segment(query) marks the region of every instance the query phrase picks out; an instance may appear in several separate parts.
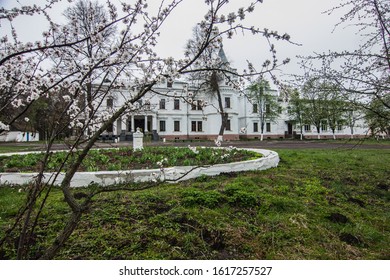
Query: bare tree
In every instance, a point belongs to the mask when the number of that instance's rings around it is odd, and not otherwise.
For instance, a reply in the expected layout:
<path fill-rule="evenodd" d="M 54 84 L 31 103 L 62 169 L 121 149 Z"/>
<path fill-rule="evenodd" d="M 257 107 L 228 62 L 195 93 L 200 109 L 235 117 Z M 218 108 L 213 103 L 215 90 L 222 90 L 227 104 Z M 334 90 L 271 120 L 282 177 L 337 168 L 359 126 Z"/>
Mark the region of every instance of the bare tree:
<path fill-rule="evenodd" d="M 249 86 L 248 91 L 249 89 L 248 97 L 249 101 L 253 104 L 255 109 L 253 113 L 256 113 L 260 123 L 260 141 L 263 141 L 264 135 L 264 129 L 267 121 L 273 122 L 279 115 L 279 106 L 277 103 L 277 96 L 273 95 L 270 91 L 270 86 L 269 82 L 263 79 L 259 79 L 259 80 Z"/>
<path fill-rule="evenodd" d="M 386 97 L 389 93 L 390 89 L 390 3 L 386 0 L 358 0 L 356 1 L 344 1 L 339 5 L 328 11 L 329 14 L 338 11 L 345 13 L 335 28 L 345 25 L 350 28 L 357 27 L 357 33 L 361 34 L 364 41 L 356 50 L 347 50 L 340 52 L 332 51 L 328 53 L 318 54 L 308 57 L 307 59 L 321 62 L 323 66 L 326 65 L 326 72 L 323 68 L 317 69 L 312 69 L 332 83 L 337 85 L 350 101 L 363 108 L 369 110 L 375 113 L 375 106 L 370 105 L 375 104 L 377 99 L 386 108 L 390 110 L 390 105 Z M 387 114 L 381 116 L 387 121 L 389 121 Z M 358 100 L 355 99 L 358 94 Z"/>
<path fill-rule="evenodd" d="M 386 120 L 390 119 L 390 111 L 383 103 L 376 99 L 371 102 L 370 107 L 371 110 L 367 110 L 366 117 L 367 121 L 372 135 L 376 137 L 390 138 L 390 122 Z M 390 99 L 390 96 L 387 96 L 386 99 Z"/>
<path fill-rule="evenodd" d="M 190 81 L 194 86 L 194 97 L 201 95 L 202 93 L 206 93 L 207 97 L 212 99 L 216 97 L 217 100 L 216 109 L 221 117 L 221 123 L 216 142 L 223 142 L 223 135 L 227 124 L 228 116 L 224 109 L 221 91 L 220 88 L 220 84 L 224 79 L 222 72 L 216 71 L 219 69 L 231 70 L 228 61 L 222 57 L 223 50 L 222 41 L 222 37 L 216 37 L 212 45 L 209 45 L 205 50 L 201 57 L 199 57 L 199 63 L 195 65 L 194 70 L 200 68 L 211 69 L 207 72 L 202 71 L 191 73 L 189 76 Z M 199 45 L 204 43 L 211 32 L 207 32 L 198 25 L 193 30 L 193 36 L 187 43 L 185 53 L 186 57 L 190 58 L 197 53 L 197 49 Z M 212 31 L 212 36 L 219 36 L 219 30 L 215 27 Z M 197 100 L 192 102 L 198 102 Z"/>
<path fill-rule="evenodd" d="M 297 125 L 299 126 L 300 130 L 300 140 L 303 140 L 304 136 L 304 126 L 307 122 L 307 117 L 306 115 L 307 113 L 305 100 L 302 98 L 300 93 L 298 89 L 289 87 L 283 89 L 284 93 L 284 96 L 288 99 L 289 105 L 288 114 Z"/>
<path fill-rule="evenodd" d="M 233 89 L 237 93 L 246 95 L 246 86 L 245 82 L 253 83 L 253 77 L 268 74 L 289 62 L 288 59 L 278 62 L 274 45 L 268 40 L 270 48 L 269 54 L 270 58 L 264 61 L 260 70 L 256 70 L 251 62 L 248 61 L 248 70 L 244 70 L 244 74 L 240 75 L 235 68 L 232 67 L 226 56 L 223 46 L 223 39 L 222 34 L 215 26 L 213 30 L 205 30 L 198 25 L 193 29 L 193 36 L 187 43 L 185 53 L 186 57 L 190 58 L 196 55 L 198 47 L 208 41 L 210 35 L 214 37 L 211 43 L 205 50 L 199 58 L 197 63 L 192 66 L 192 72 L 189 79 L 196 85 L 195 94 L 206 92 L 211 99 L 216 99 L 217 103 L 210 103 L 214 107 L 220 116 L 221 122 L 216 143 L 222 142 L 224 133 L 228 123 L 229 116 L 226 105 L 229 104 L 224 104 L 223 95 L 221 92 L 221 86 L 227 86 Z M 266 38 L 273 37 L 285 40 L 289 40 L 288 34 L 280 35 L 275 32 L 269 31 L 265 29 L 263 34 Z M 229 18 L 222 17 L 219 21 L 226 21 L 230 24 L 236 19 L 231 14 Z M 240 9 L 239 14 L 243 17 L 242 13 L 250 11 L 252 6 L 246 10 Z M 229 38 L 234 35 L 230 29 L 227 33 Z M 251 28 L 251 32 L 256 33 L 260 31 Z"/>
<path fill-rule="evenodd" d="M 67 60 L 77 69 L 81 69 L 86 68 L 88 64 L 109 52 L 114 43 L 114 37 L 116 34 L 116 25 L 111 25 L 100 32 L 100 37 L 99 41 L 93 40 L 95 34 L 101 27 L 106 25 L 109 21 L 109 16 L 103 5 L 99 4 L 97 1 L 93 2 L 89 0 L 79 0 L 72 6 L 67 8 L 64 13 L 69 27 L 69 32 L 73 33 L 76 38 L 88 38 L 82 43 L 72 48 L 67 52 L 62 53 L 58 59 Z M 93 101 L 97 99 L 99 92 L 92 89 L 93 84 L 97 84 L 96 79 L 100 79 L 106 69 L 102 69 L 102 73 L 90 72 L 87 75 L 85 81 L 82 85 L 80 97 L 80 107 L 85 108 L 87 112 L 82 118 L 89 119 L 93 117 L 95 108 Z M 65 64 L 62 71 L 67 71 Z M 59 36 L 64 35 L 59 32 Z M 63 63 L 58 65 L 63 65 Z"/>

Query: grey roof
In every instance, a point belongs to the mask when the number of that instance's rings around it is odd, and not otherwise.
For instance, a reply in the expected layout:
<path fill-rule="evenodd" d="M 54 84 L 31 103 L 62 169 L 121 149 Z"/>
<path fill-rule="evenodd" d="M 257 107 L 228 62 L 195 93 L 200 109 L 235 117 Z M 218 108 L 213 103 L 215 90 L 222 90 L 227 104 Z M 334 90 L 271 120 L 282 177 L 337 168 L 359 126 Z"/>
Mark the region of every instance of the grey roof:
<path fill-rule="evenodd" d="M 218 55 L 221 59 L 223 63 L 229 63 L 228 59 L 227 58 L 223 48 L 223 45 L 221 45 Z"/>

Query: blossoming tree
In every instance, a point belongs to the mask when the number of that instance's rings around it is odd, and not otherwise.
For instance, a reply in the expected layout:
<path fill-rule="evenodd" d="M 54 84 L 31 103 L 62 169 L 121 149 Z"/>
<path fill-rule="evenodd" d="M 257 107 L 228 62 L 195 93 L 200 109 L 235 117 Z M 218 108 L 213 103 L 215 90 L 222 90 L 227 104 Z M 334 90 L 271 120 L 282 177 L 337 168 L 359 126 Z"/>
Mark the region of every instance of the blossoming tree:
<path fill-rule="evenodd" d="M 107 1 L 105 6 L 87 1 L 79 1 L 65 12 L 66 23 L 62 24 L 54 20 L 54 12 L 61 0 L 41 0 L 43 4 L 6 9 L 0 7 L 1 32 L 0 45 L 0 91 L 3 96 L 0 112 L 0 133 L 7 131 L 18 120 L 26 117 L 27 112 L 35 103 L 56 97 L 62 100 L 61 112 L 57 115 L 46 142 L 46 148 L 40 171 L 34 182 L 28 188 L 27 203 L 23 205 L 14 225 L 10 227 L 0 244 L 1 246 L 11 234 L 18 232 L 17 257 L 22 259 L 34 257 L 29 254 L 29 246 L 37 223 L 53 186 L 52 182 L 56 179 L 66 161 L 71 162 L 60 185 L 64 199 L 71 210 L 67 223 L 47 249 L 38 257 L 48 259 L 53 258 L 75 229 L 83 214 L 92 202 L 92 198 L 99 192 L 115 190 L 115 187 L 92 190 L 86 199 L 81 202 L 76 199 L 70 187 L 70 183 L 75 173 L 101 134 L 123 114 L 139 110 L 137 102 L 157 84 L 168 79 L 175 79 L 192 72 L 203 73 L 209 75 L 216 71 L 242 78 L 255 77 L 271 69 L 275 62 L 271 60 L 264 64 L 264 69 L 257 71 L 251 65 L 247 71 L 234 72 L 218 67 L 219 62 L 214 62 L 214 58 L 209 62 L 214 67 L 198 67 L 204 53 L 226 37 L 233 39 L 238 31 L 262 37 L 270 43 L 274 55 L 273 39 L 289 41 L 289 36 L 251 26 L 246 26 L 245 16 L 256 8 L 263 0 L 242 2 L 246 7 L 231 12 L 231 4 L 226 0 L 207 0 L 202 3 L 207 9 L 207 13 L 199 23 L 204 39 L 193 45 L 193 52 L 181 58 L 163 57 L 159 55 L 157 46 L 160 39 L 160 32 L 167 20 L 180 5 L 185 5 L 189 1 L 181 0 L 162 1 L 158 7 L 150 7 L 147 0 L 125 1 Z M 58 171 L 48 181 L 44 174 L 56 137 L 70 127 L 74 130 L 73 138 L 69 143 L 68 154 L 58 166 Z M 37 14 L 43 15 L 49 28 L 34 42 L 27 42 L 20 38 L 15 22 L 21 17 L 29 16 L 32 22 Z M 126 89 L 130 83 L 132 90 L 126 91 L 126 101 L 119 107 L 102 109 L 102 103 L 114 88 Z M 83 4 L 83 14 L 76 13 Z M 3 112 L 13 112 L 5 118 Z M 64 124 L 63 119 L 69 120 Z"/>

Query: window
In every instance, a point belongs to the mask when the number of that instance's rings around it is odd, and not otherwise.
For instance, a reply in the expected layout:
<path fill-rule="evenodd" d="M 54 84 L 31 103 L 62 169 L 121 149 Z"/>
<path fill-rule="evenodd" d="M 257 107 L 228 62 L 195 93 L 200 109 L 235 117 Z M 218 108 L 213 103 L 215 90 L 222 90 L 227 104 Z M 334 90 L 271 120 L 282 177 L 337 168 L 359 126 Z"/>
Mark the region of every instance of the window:
<path fill-rule="evenodd" d="M 304 124 L 304 129 L 306 132 L 311 130 L 311 126 L 306 124 L 305 126 Z"/>
<path fill-rule="evenodd" d="M 201 102 L 202 104 L 201 100 L 198 100 L 194 101 L 191 105 L 191 110 L 202 110 Z"/>
<path fill-rule="evenodd" d="M 166 100 L 165 99 L 161 99 L 159 103 L 159 109 L 161 109 L 165 110 L 166 108 Z"/>
<path fill-rule="evenodd" d="M 231 129 L 231 120 L 227 120 L 225 129 L 228 131 L 232 130 Z"/>
<path fill-rule="evenodd" d="M 271 108 L 270 104 L 266 104 L 266 114 L 270 114 L 271 112 Z"/>
<path fill-rule="evenodd" d="M 150 110 L 150 99 L 146 99 L 144 104 L 145 104 L 144 108 L 146 109 L 144 110 Z"/>
<path fill-rule="evenodd" d="M 167 88 L 172 88 L 173 84 L 173 80 L 172 79 L 168 79 L 167 82 Z"/>
<path fill-rule="evenodd" d="M 113 99 L 112 98 L 108 98 L 107 101 L 107 107 L 109 108 L 113 108 Z"/>
<path fill-rule="evenodd" d="M 256 122 L 254 123 L 253 124 L 253 132 L 258 132 L 258 123 Z"/>
<path fill-rule="evenodd" d="M 174 130 L 175 132 L 179 132 L 180 130 L 180 121 L 174 121 Z"/>
<path fill-rule="evenodd" d="M 166 124 L 165 120 L 160 120 L 159 125 L 160 123 L 159 129 L 160 127 L 160 132 L 165 132 L 166 130 Z"/>
<path fill-rule="evenodd" d="M 197 123 L 198 127 L 198 131 L 200 132 L 204 130 L 203 129 L 202 121 L 198 121 Z"/>
<path fill-rule="evenodd" d="M 343 124 L 342 123 L 338 123 L 337 128 L 338 131 L 342 131 L 343 129 Z"/>
<path fill-rule="evenodd" d="M 266 132 L 271 132 L 271 123 L 266 123 Z"/>
<path fill-rule="evenodd" d="M 191 131 L 196 132 L 202 132 L 202 121 L 192 121 L 191 124 Z"/>
<path fill-rule="evenodd" d="M 253 113 L 258 113 L 258 104 L 253 104 Z"/>
<path fill-rule="evenodd" d="M 231 108 L 231 102 L 230 97 L 225 97 L 225 108 Z"/>
<path fill-rule="evenodd" d="M 326 121 L 322 121 L 321 124 L 321 130 L 323 131 L 327 131 L 327 122 Z"/>
<path fill-rule="evenodd" d="M 180 110 L 180 100 L 178 99 L 174 99 L 174 110 Z"/>

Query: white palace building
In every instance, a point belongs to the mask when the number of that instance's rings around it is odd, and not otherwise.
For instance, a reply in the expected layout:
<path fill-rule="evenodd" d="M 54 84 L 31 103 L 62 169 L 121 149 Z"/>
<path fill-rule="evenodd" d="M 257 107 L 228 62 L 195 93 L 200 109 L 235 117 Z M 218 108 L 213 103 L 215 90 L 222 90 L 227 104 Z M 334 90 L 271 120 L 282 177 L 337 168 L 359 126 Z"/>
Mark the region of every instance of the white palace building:
<path fill-rule="evenodd" d="M 135 113 L 129 113 L 122 116 L 101 136 L 102 140 L 119 141 L 131 141 L 133 133 L 139 128 L 148 138 L 154 141 L 164 140 L 213 140 L 217 139 L 221 123 L 221 116 L 218 112 L 218 101 L 216 96 L 206 91 L 195 94 L 191 90 L 196 88 L 191 82 L 177 81 L 158 84 L 139 101 L 140 109 Z M 246 96 L 225 83 L 225 81 L 221 81 L 219 85 L 224 110 L 228 115 L 228 119 L 222 140 L 260 139 L 260 121 L 256 106 Z M 269 90 L 268 94 L 274 95 L 280 115 L 274 120 L 266 120 L 263 132 L 264 139 L 300 138 L 301 128 L 293 121 L 288 113 L 289 103 L 287 99 L 280 96 L 276 90 Z M 339 125 L 335 134 L 336 138 L 366 137 L 368 130 L 362 118 L 354 122 L 353 128 L 347 125 Z M 132 93 L 127 89 L 116 89 L 103 103 L 103 110 L 121 106 L 125 101 L 125 97 Z M 302 129 L 304 138 L 317 138 L 318 134 L 316 129 L 313 125 L 305 124 Z M 321 126 L 320 139 L 333 138 L 333 134 L 325 120 Z M 226 58 L 222 50 L 222 55 Z"/>
<path fill-rule="evenodd" d="M 153 92 L 147 93 L 139 102 L 140 108 L 137 112 L 123 115 L 116 121 L 112 127 L 101 136 L 102 140 L 131 141 L 132 135 L 138 128 L 150 139 L 155 141 L 162 140 L 216 140 L 221 124 L 221 117 L 218 112 L 217 97 L 204 93 L 200 96 L 192 96 L 189 83 L 181 81 L 175 81 L 170 84 L 160 84 L 155 86 Z M 227 85 L 220 85 L 220 89 L 225 113 L 229 114 L 223 140 L 260 139 L 260 120 L 256 108 L 246 97 Z M 274 120 L 266 120 L 263 131 L 265 139 L 299 138 L 301 129 L 291 118 L 288 113 L 289 105 L 288 101 L 280 97 L 275 89 L 269 92 L 275 95 L 281 114 Z M 352 128 L 346 125 L 339 125 L 335 134 L 336 138 L 366 137 L 368 129 L 362 120 L 358 120 Z M 122 91 L 114 91 L 105 103 L 106 108 L 118 107 L 125 102 Z M 303 138 L 317 138 L 318 134 L 315 125 L 305 124 L 303 130 Z M 325 120 L 321 126 L 320 139 L 333 138 L 333 134 Z"/>

